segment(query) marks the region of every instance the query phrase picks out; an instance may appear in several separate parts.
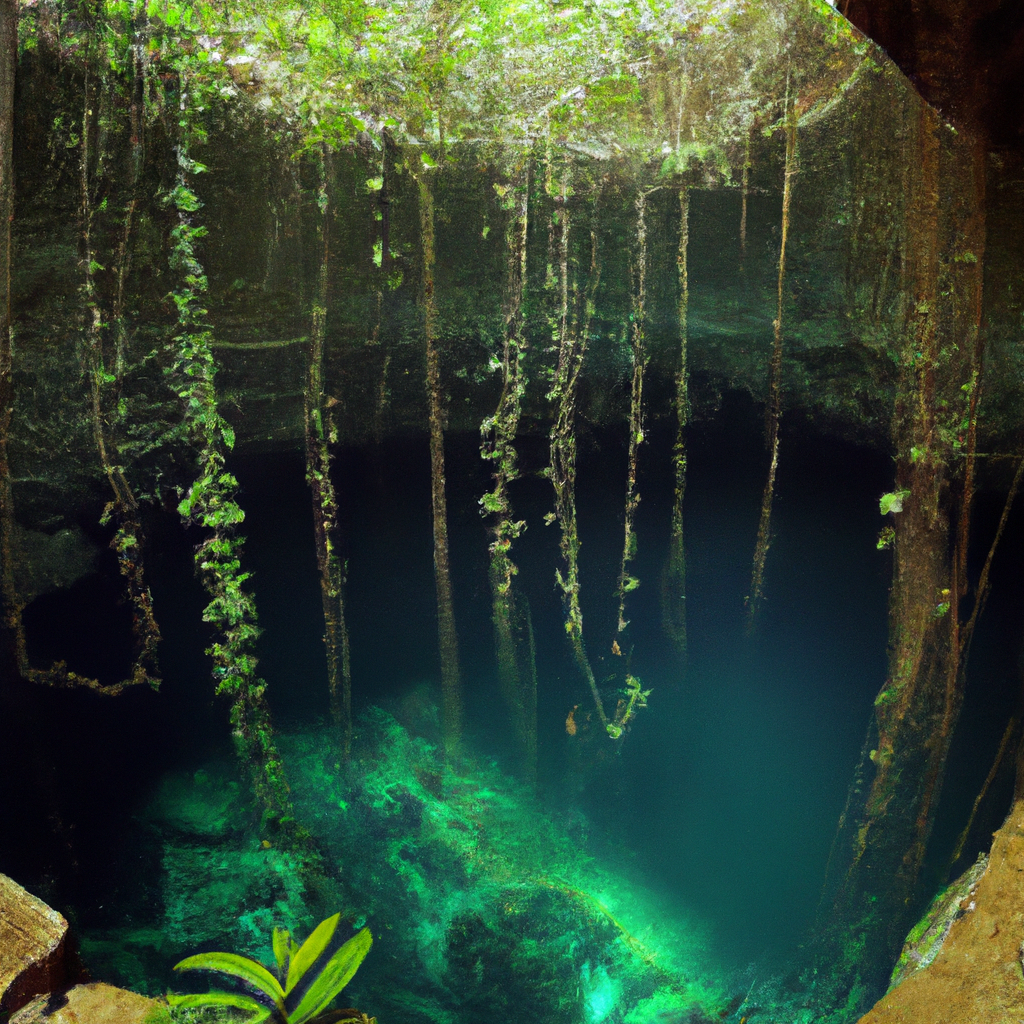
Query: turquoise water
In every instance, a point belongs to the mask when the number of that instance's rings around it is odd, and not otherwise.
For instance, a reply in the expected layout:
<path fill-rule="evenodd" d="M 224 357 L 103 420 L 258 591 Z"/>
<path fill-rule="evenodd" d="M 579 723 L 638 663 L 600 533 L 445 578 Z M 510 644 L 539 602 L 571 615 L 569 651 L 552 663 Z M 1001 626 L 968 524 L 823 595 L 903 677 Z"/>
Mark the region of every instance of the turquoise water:
<path fill-rule="evenodd" d="M 667 428 L 655 425 L 640 468 L 638 588 L 629 598 L 631 669 L 654 692 L 616 755 L 595 759 L 564 727 L 569 710 L 589 697 L 567 650 L 556 583 L 558 528 L 542 525 L 551 505 L 544 439 L 525 440 L 513 502 L 530 526 L 515 547 L 520 591 L 530 602 L 538 648 L 540 789 L 536 799 L 509 775 L 512 745 L 495 678 L 486 565 L 487 533 L 476 502 L 488 482 L 472 436 L 449 438 L 448 469 L 453 573 L 466 701 L 467 761 L 447 777 L 437 761 L 436 643 L 426 446 L 423 438 L 341 453 L 336 467 L 349 576 L 347 595 L 358 731 L 354 766 L 343 770 L 330 748 L 318 590 L 308 495 L 299 458 L 268 455 L 237 462 L 261 624 L 260 654 L 300 816 L 325 855 L 326 881 L 314 891 L 288 856 L 262 844 L 205 667 L 201 593 L 191 571 L 191 542 L 168 513 L 152 519 L 154 593 L 164 632 L 162 692 L 130 693 L 116 701 L 23 688 L 4 697 L 21 727 L 4 749 L 5 773 L 17 762 L 32 765 L 21 789 L 0 795 L 11 830 L 0 843 L 0 866 L 65 911 L 82 932 L 85 960 L 95 976 L 157 993 L 174 980 L 168 968 L 181 956 L 214 945 L 268 958 L 267 935 L 275 922 L 300 934 L 336 909 L 370 922 L 378 942 L 352 989 L 353 1002 L 386 1020 L 476 1024 L 530 1003 L 538 1020 L 641 1024 L 711 1020 L 801 1021 L 808 990 L 796 972 L 815 917 L 829 850 L 875 694 L 884 678 L 889 555 L 875 549 L 889 460 L 850 446 L 801 442 L 796 428 L 784 429 L 762 615 L 748 636 L 743 615 L 764 472 L 758 410 L 728 394 L 718 419 L 692 431 L 687 506 L 689 656 L 684 663 L 662 632 L 658 594 L 671 502 Z M 625 464 L 620 432 L 581 429 L 579 494 L 584 631 L 599 682 L 610 671 Z M 76 637 L 54 627 L 76 608 L 110 601 L 110 566 L 66 597 L 40 600 L 29 615 L 35 657 L 64 657 L 117 678 L 127 624 L 104 617 Z M 978 680 L 965 712 L 966 727 L 985 750 L 997 744 L 1012 672 L 992 639 L 1010 620 L 1009 602 L 993 599 L 989 640 L 979 637 Z M 988 765 L 957 750 L 945 815 L 959 822 Z M 999 513 L 983 501 L 979 531 Z"/>

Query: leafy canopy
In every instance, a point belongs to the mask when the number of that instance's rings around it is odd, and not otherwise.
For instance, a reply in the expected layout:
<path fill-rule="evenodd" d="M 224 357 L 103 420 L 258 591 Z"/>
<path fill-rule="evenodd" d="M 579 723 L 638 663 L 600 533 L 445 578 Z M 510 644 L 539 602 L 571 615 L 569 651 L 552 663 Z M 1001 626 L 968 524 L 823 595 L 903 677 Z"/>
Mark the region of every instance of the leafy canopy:
<path fill-rule="evenodd" d="M 126 67 L 132 44 L 144 43 L 155 57 L 172 40 L 192 56 L 192 76 L 225 99 L 246 97 L 299 134 L 301 145 L 347 145 L 362 137 L 377 146 L 385 132 L 401 143 L 433 151 L 426 166 L 451 144 L 466 142 L 519 151 L 541 141 L 591 155 L 668 162 L 667 171 L 683 171 L 691 161 L 720 176 L 736 164 L 736 150 L 758 120 L 765 128 L 778 118 L 785 93 L 792 87 L 805 97 L 801 117 L 834 101 L 865 66 L 866 45 L 823 0 L 251 0 L 229 7 L 193 0 L 101 0 L 113 62 Z"/>

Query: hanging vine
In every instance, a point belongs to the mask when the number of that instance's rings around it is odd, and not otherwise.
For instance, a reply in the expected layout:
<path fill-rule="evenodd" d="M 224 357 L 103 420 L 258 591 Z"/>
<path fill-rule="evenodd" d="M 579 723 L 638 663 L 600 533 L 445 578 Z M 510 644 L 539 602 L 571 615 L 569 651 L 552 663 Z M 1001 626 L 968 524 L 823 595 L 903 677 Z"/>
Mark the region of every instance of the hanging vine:
<path fill-rule="evenodd" d="M 84 86 L 80 168 L 82 257 L 84 272 L 83 291 L 87 313 L 86 358 L 90 380 L 92 428 L 98 454 L 113 495 L 102 516 L 102 524 L 114 523 L 115 533 L 110 545 L 116 554 L 131 604 L 134 658 L 130 676 L 116 685 L 101 688 L 95 681 L 82 679 L 56 665 L 58 679 L 84 683 L 109 694 L 116 694 L 128 686 L 145 683 L 158 688 L 157 649 L 160 639 L 150 590 L 145 578 L 143 552 L 145 544 L 138 501 L 125 475 L 114 432 L 106 427 L 110 403 L 103 400 L 105 392 L 119 393 L 126 365 L 126 327 L 124 321 L 124 290 L 129 262 L 131 230 L 140 167 L 139 140 L 133 144 L 131 189 L 117 258 L 116 289 L 111 317 L 117 337 L 112 372 L 104 351 L 104 317 L 96 285 L 96 270 L 102 269 L 96 260 L 92 239 L 93 220 L 96 208 L 90 176 L 92 124 L 90 115 L 97 100 L 90 92 L 88 65 Z M 132 129 L 141 133 L 133 80 Z M 114 402 L 113 418 L 124 418 L 117 407 L 126 404 L 123 399 Z M 42 677 L 30 669 L 31 677 Z M 97 163 L 102 163 L 102 153 L 98 154 Z"/>
<path fill-rule="evenodd" d="M 525 599 L 514 592 L 513 579 L 518 570 L 511 556 L 512 545 L 526 527 L 525 521 L 514 521 L 508 492 L 509 484 L 519 476 L 515 444 L 527 380 L 524 363 L 527 344 L 524 332 L 523 302 L 526 273 L 529 181 L 529 165 L 524 161 L 508 185 L 494 185 L 506 214 L 505 244 L 507 256 L 503 346 L 501 359 L 502 389 L 496 412 L 481 423 L 481 456 L 492 464 L 493 489 L 481 498 L 482 513 L 492 515 L 489 576 L 492 594 L 492 616 L 500 687 L 512 715 L 513 728 L 523 760 L 524 774 L 531 784 L 536 782 L 537 758 L 537 702 L 536 673 L 528 606 L 521 612 Z"/>
<path fill-rule="evenodd" d="M 640 497 L 637 487 L 637 463 L 639 447 L 644 441 L 643 418 L 643 395 L 644 373 L 649 358 L 646 351 L 647 239 L 646 210 L 648 192 L 640 189 L 635 201 L 637 219 L 635 263 L 633 267 L 633 305 L 630 328 L 632 372 L 626 490 L 624 505 L 624 540 L 617 585 L 618 604 L 616 630 L 611 646 L 612 653 L 619 658 L 624 656 L 618 639 L 623 638 L 629 624 L 625 617 L 627 595 L 639 587 L 641 581 L 629 572 L 629 565 L 635 559 L 637 551 L 637 537 L 634 524 Z M 631 657 L 627 656 L 623 695 L 618 700 L 613 721 L 606 724 L 607 731 L 613 739 L 619 739 L 637 711 L 645 706 L 650 691 L 642 691 L 640 680 L 627 670 Z"/>
<path fill-rule="evenodd" d="M 8 442 L 14 407 L 13 358 L 11 339 L 11 229 L 14 213 L 13 168 L 14 90 L 17 61 L 17 4 L 0 1 L 0 601 L 2 605 L 0 624 L 0 668 L 12 672 L 23 658 L 23 640 L 20 603 L 14 583 L 12 563 L 14 516 L 8 446 Z"/>
<path fill-rule="evenodd" d="M 343 758 L 350 757 L 352 734 L 352 685 L 350 647 L 344 604 L 345 568 L 335 549 L 332 535 L 336 532 L 338 511 L 336 494 L 331 479 L 331 442 L 336 440 L 323 383 L 323 368 L 329 289 L 330 223 L 331 211 L 329 188 L 331 160 L 329 151 L 323 146 L 318 150 L 319 184 L 317 199 L 320 216 L 318 245 L 319 259 L 316 295 L 313 302 L 308 370 L 304 401 L 304 427 L 306 454 L 306 478 L 311 490 L 315 542 L 325 627 L 325 642 L 331 714 L 340 735 Z"/>
<path fill-rule="evenodd" d="M 461 680 L 449 560 L 444 445 L 445 419 L 437 340 L 437 315 L 434 288 L 434 213 L 432 189 L 424 171 L 417 176 L 419 194 L 422 260 L 422 302 L 426 356 L 426 380 L 429 416 L 435 581 L 437 605 L 439 647 L 442 681 L 442 731 L 446 752 L 453 755 L 461 738 L 462 708 Z"/>
<path fill-rule="evenodd" d="M 392 356 L 390 347 L 381 348 L 381 334 L 388 306 L 387 296 L 401 282 L 401 274 L 394 269 L 391 248 L 391 176 L 388 163 L 389 133 L 383 129 L 379 142 L 380 152 L 379 175 L 368 180 L 367 185 L 369 191 L 376 196 L 374 215 L 375 222 L 379 224 L 379 238 L 374 242 L 373 261 L 377 269 L 375 277 L 375 316 L 373 329 L 368 345 L 382 351 L 379 383 L 377 387 L 373 429 L 375 440 L 379 443 L 383 435 L 387 408 L 390 395 L 389 373 Z"/>
<path fill-rule="evenodd" d="M 680 348 L 680 359 L 675 392 L 676 436 L 673 451 L 674 486 L 668 557 L 662 583 L 663 626 L 684 660 L 687 652 L 686 575 L 684 520 L 684 505 L 688 466 L 687 429 L 689 418 L 688 374 L 688 318 L 689 296 L 688 254 L 689 242 L 689 187 L 684 185 L 679 188 L 679 241 L 676 260 L 678 283 L 677 317 Z"/>
<path fill-rule="evenodd" d="M 625 694 L 611 719 L 606 712 L 586 650 L 583 637 L 583 617 L 580 603 L 579 558 L 580 545 L 575 501 L 576 453 L 575 417 L 580 375 L 584 364 L 601 272 L 598 220 L 601 195 L 600 188 L 595 199 L 590 232 L 590 266 L 581 311 L 578 291 L 574 281 L 570 286 L 569 246 L 571 219 L 567 200 L 570 193 L 569 176 L 565 173 L 558 189 L 553 188 L 555 230 L 553 234 L 558 264 L 559 310 L 554 324 L 558 339 L 558 362 L 548 399 L 556 404 L 555 420 L 550 436 L 550 461 L 549 474 L 555 493 L 555 512 L 549 515 L 547 522 L 558 521 L 561 529 L 560 547 L 564 561 L 564 570 L 556 570 L 556 578 L 563 595 L 565 627 L 577 665 L 588 685 L 601 726 L 613 740 L 619 740 L 637 708 L 644 706 L 648 692 L 642 691 L 636 677 L 627 675 Z"/>
<path fill-rule="evenodd" d="M 769 393 L 766 408 L 765 440 L 770 459 L 768 476 L 763 494 L 752 572 L 750 592 L 746 600 L 748 630 L 753 628 L 763 595 L 765 561 L 770 544 L 771 516 L 779 452 L 779 429 L 781 410 L 785 265 L 793 179 L 798 171 L 797 158 L 797 102 L 789 96 L 787 87 L 786 107 L 786 144 L 780 244 L 777 284 L 777 313 L 773 324 L 774 332 L 769 374 Z"/>
<path fill-rule="evenodd" d="M 607 730 L 610 725 L 584 645 L 582 612 L 579 597 L 579 542 L 575 503 L 576 457 L 575 417 L 579 378 L 583 364 L 601 271 L 598 229 L 599 193 L 595 201 L 591 231 L 591 260 L 583 308 L 583 319 L 580 325 L 575 282 L 570 288 L 569 263 L 570 218 L 568 205 L 569 175 L 566 171 L 558 188 L 552 187 L 554 201 L 552 238 L 558 263 L 557 285 L 560 295 L 557 329 L 559 343 L 557 368 L 548 399 L 556 403 L 555 421 L 550 436 L 550 477 L 555 493 L 555 510 L 548 522 L 557 520 L 561 530 L 560 546 L 566 571 L 556 570 L 556 578 L 562 592 L 566 619 L 565 627 L 577 665 L 588 684 L 601 725 Z M 570 291 L 574 298 L 570 310 Z"/>
<path fill-rule="evenodd" d="M 192 147 L 206 138 L 195 119 L 189 56 L 180 56 L 178 60 L 179 124 L 176 183 L 169 197 L 177 222 L 171 233 L 170 265 L 177 283 L 171 295 L 177 311 L 176 333 L 173 338 L 174 361 L 168 371 L 173 387 L 183 403 L 185 430 L 198 451 L 199 474 L 177 507 L 185 523 L 205 527 L 206 537 L 195 549 L 195 564 L 210 599 L 202 618 L 216 629 L 217 637 L 206 653 L 212 656 L 217 692 L 231 699 L 230 717 L 241 758 L 250 770 L 256 798 L 262 807 L 264 823 L 280 832 L 285 841 L 296 848 L 302 845 L 302 835 L 295 822 L 284 767 L 276 747 L 265 695 L 266 684 L 256 676 L 255 642 L 259 634 L 255 602 L 245 586 L 250 574 L 241 569 L 244 537 L 237 531 L 245 516 L 237 501 L 237 479 L 226 469 L 226 458 L 234 444 L 234 432 L 218 411 L 211 332 L 203 303 L 208 281 L 194 247 L 207 231 L 193 220 L 202 204 L 190 185 L 192 177 L 206 169 L 191 156 Z"/>
<path fill-rule="evenodd" d="M 749 174 L 752 166 L 751 157 L 751 143 L 756 121 L 751 124 L 746 135 L 741 177 L 741 213 L 739 231 L 739 273 L 744 275 L 747 253 L 747 232 L 749 185 Z"/>
<path fill-rule="evenodd" d="M 133 171 L 121 242 L 117 250 L 116 287 L 112 318 L 118 339 L 112 373 L 104 351 L 104 334 L 107 326 L 95 275 L 105 269 L 97 260 L 92 238 L 96 209 L 106 209 L 107 197 L 97 205 L 91 165 L 95 159 L 98 178 L 102 173 L 104 155 L 101 143 L 92 144 L 97 131 L 93 110 L 98 110 L 102 122 L 108 93 L 96 93 L 90 69 L 96 58 L 92 54 L 85 62 L 82 89 L 83 103 L 79 149 L 80 225 L 83 304 L 86 318 L 83 330 L 85 371 L 89 381 L 92 430 L 100 462 L 113 494 L 106 506 L 100 521 L 102 525 L 115 524 L 115 534 L 109 546 L 115 553 L 132 609 L 133 662 L 129 674 L 119 682 L 107 685 L 69 670 L 61 660 L 44 669 L 35 668 L 28 662 L 21 603 L 11 580 L 4 580 L 5 618 L 12 637 L 19 674 L 36 683 L 64 687 L 85 687 L 107 696 L 116 696 L 133 685 L 144 684 L 159 688 L 157 653 L 160 637 L 143 563 L 144 538 L 138 501 L 125 475 L 113 430 L 107 423 L 124 419 L 123 398 L 112 404 L 103 399 L 113 386 L 119 394 L 125 366 L 123 300 L 129 257 L 131 228 L 140 164 L 136 154 L 142 142 L 133 140 Z M 132 131 L 142 131 L 135 102 L 138 71 L 132 78 Z M 5 567 L 10 565 L 10 538 L 5 536 L 0 542 L 4 548 Z"/>
<path fill-rule="evenodd" d="M 612 643 L 612 652 L 620 657 L 622 653 L 618 639 L 623 636 L 628 626 L 625 616 L 626 596 L 640 586 L 640 580 L 629 572 L 629 565 L 635 559 L 637 551 L 637 538 L 634 525 L 636 510 L 640 501 L 637 485 L 637 460 L 639 447 L 644 441 L 643 420 L 643 395 L 644 373 L 648 361 L 645 338 L 646 305 L 647 245 L 646 207 L 648 193 L 640 190 L 635 201 L 636 217 L 636 254 L 633 269 L 633 307 L 630 318 L 630 352 L 632 371 L 626 487 L 624 507 L 624 539 L 617 585 L 618 608 L 617 613 L 616 635 Z"/>

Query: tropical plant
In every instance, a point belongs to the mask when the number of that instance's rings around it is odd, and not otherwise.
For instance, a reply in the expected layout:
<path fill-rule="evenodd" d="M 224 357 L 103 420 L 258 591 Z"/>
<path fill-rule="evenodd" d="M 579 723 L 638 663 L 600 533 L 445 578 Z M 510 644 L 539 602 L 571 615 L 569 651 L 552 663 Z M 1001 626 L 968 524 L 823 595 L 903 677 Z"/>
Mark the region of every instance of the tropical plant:
<path fill-rule="evenodd" d="M 336 914 L 321 922 L 300 946 L 285 929 L 274 928 L 272 943 L 277 965 L 276 976 L 260 962 L 238 954 L 219 952 L 201 953 L 182 960 L 173 968 L 177 971 L 192 970 L 213 971 L 236 979 L 255 992 L 255 996 L 239 992 L 212 991 L 207 993 L 180 995 L 168 994 L 168 1003 L 175 1008 L 226 1007 L 251 1012 L 246 1024 L 260 1024 L 265 1021 L 281 1024 L 339 1024 L 343 1022 L 366 1022 L 372 1020 L 355 1009 L 327 1011 L 327 1007 L 349 982 L 371 947 L 372 937 L 368 928 L 363 928 L 338 947 L 336 933 L 341 914 Z"/>

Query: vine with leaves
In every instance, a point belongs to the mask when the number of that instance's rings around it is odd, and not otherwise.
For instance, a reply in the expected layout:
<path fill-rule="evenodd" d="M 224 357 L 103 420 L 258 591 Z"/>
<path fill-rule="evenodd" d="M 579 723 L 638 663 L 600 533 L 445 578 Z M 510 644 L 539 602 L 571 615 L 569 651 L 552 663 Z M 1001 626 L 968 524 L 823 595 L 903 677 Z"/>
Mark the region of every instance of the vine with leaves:
<path fill-rule="evenodd" d="M 133 663 L 129 676 L 117 684 L 101 687 L 98 682 L 75 676 L 57 665 L 57 678 L 67 677 L 112 696 L 128 686 L 145 683 L 158 688 L 157 648 L 161 638 L 144 569 L 145 542 L 138 498 L 128 480 L 113 429 L 107 427 L 108 420 L 119 421 L 127 417 L 127 401 L 119 395 L 127 362 L 124 308 L 125 282 L 128 270 L 132 223 L 140 168 L 140 138 L 133 143 L 133 173 L 115 271 L 116 287 L 111 318 L 117 340 L 112 368 L 105 354 L 104 335 L 108 326 L 97 287 L 96 274 L 104 269 L 94 257 L 93 224 L 97 207 L 91 176 L 93 124 L 92 113 L 99 100 L 92 92 L 88 65 L 83 87 L 80 172 L 83 291 L 87 321 L 85 332 L 93 433 L 99 457 L 113 497 L 105 507 L 101 522 L 116 526 L 110 546 L 114 550 L 132 607 Z M 144 132 L 132 95 L 132 130 Z M 53 675 L 30 670 L 32 678 L 39 679 Z M 102 168 L 102 152 L 96 158 L 98 171 Z M 105 399 L 113 391 L 115 402 Z"/>
<path fill-rule="evenodd" d="M 590 233 L 591 257 L 581 324 L 575 280 L 570 286 L 569 246 L 571 221 L 569 208 L 570 177 L 566 169 L 559 186 L 552 186 L 552 238 L 558 270 L 550 282 L 559 289 L 558 312 L 553 318 L 558 345 L 558 359 L 552 386 L 546 397 L 556 405 L 554 422 L 550 434 L 550 457 L 549 476 L 554 490 L 555 511 L 548 516 L 548 523 L 558 521 L 560 528 L 560 546 L 565 568 L 556 570 L 556 579 L 563 596 L 565 627 L 577 665 L 590 690 L 601 725 L 606 729 L 610 725 L 583 642 L 583 619 L 579 596 L 579 542 L 575 498 L 576 474 L 576 446 L 575 419 L 579 379 L 583 364 L 601 271 L 598 225 L 599 194 L 595 202 Z"/>
<path fill-rule="evenodd" d="M 337 440 L 332 422 L 323 381 L 326 328 L 329 292 L 330 220 L 330 152 L 322 146 L 317 155 L 319 178 L 317 202 L 319 212 L 317 288 L 312 310 L 307 380 L 304 395 L 304 429 L 306 453 L 306 480 L 311 489 L 315 544 L 325 625 L 325 641 L 331 714 L 339 732 L 343 757 L 349 759 L 352 739 L 352 680 L 349 636 L 345 614 L 345 567 L 337 552 L 334 539 L 337 528 L 338 509 L 336 493 L 331 478 L 331 443 Z"/>
<path fill-rule="evenodd" d="M 284 767 L 274 739 L 263 680 L 256 676 L 255 642 L 259 634 L 255 601 L 247 585 L 250 574 L 242 569 L 244 537 L 239 531 L 245 515 L 237 500 L 238 483 L 225 464 L 235 440 L 234 431 L 219 413 L 215 381 L 216 367 L 213 351 L 213 336 L 203 298 L 209 284 L 195 248 L 207 231 L 194 217 L 203 205 L 192 187 L 192 179 L 207 169 L 190 154 L 206 137 L 194 110 L 193 88 L 199 89 L 188 54 L 179 54 L 175 62 L 178 75 L 179 127 L 176 182 L 168 198 L 177 220 L 171 232 L 169 264 L 177 282 L 171 295 L 177 314 L 169 378 L 182 403 L 185 431 L 198 452 L 198 475 L 178 504 L 178 511 L 185 523 L 202 526 L 206 537 L 195 547 L 195 565 L 210 599 L 202 618 L 216 630 L 216 638 L 206 652 L 212 657 L 217 693 L 231 699 L 230 719 L 242 758 L 248 766 L 264 823 L 277 831 L 285 841 L 298 848 L 303 840 L 294 818 Z"/>
<path fill-rule="evenodd" d="M 512 715 L 513 730 L 520 747 L 525 776 L 532 784 L 536 782 L 537 759 L 537 682 L 528 605 L 524 613 L 520 604 L 526 600 L 514 592 L 513 580 L 518 570 L 511 556 L 512 545 L 526 527 L 526 522 L 513 520 L 508 488 L 519 474 L 515 444 L 527 380 L 524 363 L 527 347 L 524 329 L 523 303 L 526 274 L 530 166 L 525 157 L 509 183 L 494 186 L 506 215 L 506 285 L 503 340 L 501 357 L 502 389 L 495 413 L 484 420 L 481 426 L 481 454 L 492 466 L 493 488 L 480 499 L 483 514 L 492 516 L 489 573 L 492 596 L 492 612 L 500 688 Z"/>
<path fill-rule="evenodd" d="M 632 372 L 627 454 L 627 476 L 624 509 L 624 539 L 617 584 L 617 623 L 611 651 L 622 657 L 621 646 L 617 640 L 624 635 L 628 625 L 625 615 L 627 595 L 639 587 L 641 581 L 630 573 L 629 568 L 637 553 L 637 538 L 634 523 L 640 497 L 637 487 L 637 466 L 639 447 L 644 441 L 643 418 L 643 395 L 644 375 L 648 359 L 646 347 L 647 259 L 647 231 L 646 216 L 648 192 L 640 189 L 635 199 L 636 219 L 635 261 L 633 268 L 633 306 L 630 316 L 630 353 Z"/>
<path fill-rule="evenodd" d="M 14 409 L 13 358 L 11 326 L 11 228 L 14 212 L 13 163 L 14 124 L 14 94 L 18 44 L 17 4 L 0 1 L 0 602 L 2 609 L 0 620 L 0 667 L 13 672 L 23 657 L 24 649 L 20 605 L 14 581 L 12 562 L 14 515 L 8 442 Z"/>
<path fill-rule="evenodd" d="M 688 264 L 689 236 L 689 185 L 679 187 L 679 240 L 676 259 L 678 287 L 677 314 L 680 353 L 675 392 L 676 435 L 672 455 L 674 481 L 668 557 L 662 580 L 663 627 L 680 654 L 685 659 L 688 645 L 686 605 L 686 571 L 684 507 L 688 468 L 687 429 L 689 421 L 688 342 L 689 277 Z"/>

